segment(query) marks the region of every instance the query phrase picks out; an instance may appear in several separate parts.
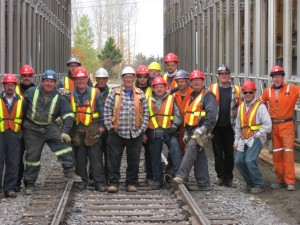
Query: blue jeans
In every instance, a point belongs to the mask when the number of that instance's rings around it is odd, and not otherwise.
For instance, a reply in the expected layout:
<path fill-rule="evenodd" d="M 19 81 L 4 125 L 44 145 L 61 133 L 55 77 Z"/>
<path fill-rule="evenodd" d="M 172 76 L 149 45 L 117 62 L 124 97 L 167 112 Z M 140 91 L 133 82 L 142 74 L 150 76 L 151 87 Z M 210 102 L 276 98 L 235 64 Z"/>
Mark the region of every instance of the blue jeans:
<path fill-rule="evenodd" d="M 257 159 L 260 153 L 263 146 L 259 138 L 254 138 L 254 142 L 251 148 L 250 148 L 246 145 L 245 144 L 244 151 L 245 152 L 237 151 L 235 161 L 236 168 L 237 168 L 242 176 L 249 187 L 262 188 L 264 187 L 264 184 L 260 170 L 257 163 Z"/>
<path fill-rule="evenodd" d="M 154 181 L 157 181 L 162 183 L 163 179 L 163 171 L 161 161 L 161 154 L 163 146 L 163 142 L 164 143 L 168 146 L 169 153 L 174 167 L 174 171 L 175 175 L 176 175 L 181 163 L 182 158 L 177 138 L 174 134 L 174 136 L 170 136 L 166 134 L 160 137 L 155 137 L 154 132 L 152 134 L 148 135 L 149 141 L 149 148 L 151 157 L 151 161 L 153 178 Z"/>

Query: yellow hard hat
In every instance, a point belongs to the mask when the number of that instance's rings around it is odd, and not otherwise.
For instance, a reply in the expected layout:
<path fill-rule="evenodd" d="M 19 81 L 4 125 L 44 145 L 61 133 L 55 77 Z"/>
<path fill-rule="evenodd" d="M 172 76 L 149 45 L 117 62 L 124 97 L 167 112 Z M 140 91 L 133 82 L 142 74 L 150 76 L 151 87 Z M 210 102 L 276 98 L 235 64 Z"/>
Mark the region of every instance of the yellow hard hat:
<path fill-rule="evenodd" d="M 152 69 L 157 70 L 161 71 L 161 67 L 159 63 L 155 62 L 153 62 L 149 64 L 148 69 L 149 70 L 154 70 Z"/>

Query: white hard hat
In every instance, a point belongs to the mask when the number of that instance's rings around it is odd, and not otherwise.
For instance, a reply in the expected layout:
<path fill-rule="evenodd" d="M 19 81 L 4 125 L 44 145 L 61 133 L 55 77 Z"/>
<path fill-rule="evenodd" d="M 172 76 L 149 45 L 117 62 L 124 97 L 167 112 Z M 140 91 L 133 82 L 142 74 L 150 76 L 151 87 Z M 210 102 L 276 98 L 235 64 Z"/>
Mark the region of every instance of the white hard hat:
<path fill-rule="evenodd" d="M 132 67 L 128 66 L 126 67 L 122 70 L 121 76 L 122 75 L 123 76 L 125 74 L 131 74 L 135 75 L 135 71 Z"/>
<path fill-rule="evenodd" d="M 107 70 L 103 68 L 99 68 L 96 72 L 95 77 L 99 77 L 108 78 L 109 76 Z"/>

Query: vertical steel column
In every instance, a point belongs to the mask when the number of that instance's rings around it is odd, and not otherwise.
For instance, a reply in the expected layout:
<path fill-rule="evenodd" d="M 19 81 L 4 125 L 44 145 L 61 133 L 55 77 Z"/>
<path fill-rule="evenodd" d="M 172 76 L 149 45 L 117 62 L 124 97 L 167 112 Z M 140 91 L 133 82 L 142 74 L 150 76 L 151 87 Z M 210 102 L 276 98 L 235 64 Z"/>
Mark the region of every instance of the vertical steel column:
<path fill-rule="evenodd" d="M 19 72 L 18 70 L 20 67 L 20 50 L 21 52 L 20 44 L 21 36 L 20 29 L 21 31 L 20 21 L 21 19 L 20 14 L 21 16 L 20 9 L 20 1 L 16 1 L 15 4 L 15 15 L 14 28 L 14 32 L 15 34 L 13 38 L 14 40 L 14 49 L 13 64 L 14 70 Z"/>
<path fill-rule="evenodd" d="M 230 25 L 231 17 L 231 0 L 226 0 L 226 7 L 225 24 L 225 63 L 228 65 L 230 65 L 230 32 L 231 26 Z"/>
<path fill-rule="evenodd" d="M 207 58 L 206 62 L 206 65 L 205 72 L 210 73 L 212 72 L 211 67 L 211 12 L 210 7 L 207 7 L 207 21 L 206 19 L 207 23 L 207 40 L 206 47 L 207 45 L 206 53 L 207 51 L 206 60 Z"/>
<path fill-rule="evenodd" d="M 297 53 L 296 53 L 297 55 L 297 71 L 296 69 L 297 76 L 300 76 L 300 60 L 299 62 L 300 54 L 300 0 L 297 0 L 297 29 L 296 27 L 297 33 L 297 51 L 296 49 Z M 299 31 L 299 35 L 298 33 Z"/>
<path fill-rule="evenodd" d="M 37 16 L 36 23 L 37 30 L 36 39 L 36 61 L 35 70 L 36 74 L 40 74 L 41 72 L 41 43 L 42 45 L 41 34 L 42 30 L 41 29 L 41 24 L 42 16 L 38 14 Z"/>
<path fill-rule="evenodd" d="M 237 76 L 239 75 L 240 71 L 240 32 L 240 2 L 239 0 L 235 0 L 234 5 L 234 71 L 235 75 L 234 80 L 236 84 L 237 81 Z"/>
<path fill-rule="evenodd" d="M 217 6 L 215 2 L 212 8 L 213 14 L 213 22 L 212 20 L 213 26 L 212 24 L 213 28 L 212 37 L 213 35 L 212 42 L 213 40 L 212 47 L 212 63 L 211 68 L 212 66 L 211 72 L 214 74 L 216 74 L 217 70 L 217 37 Z"/>
<path fill-rule="evenodd" d="M 269 0 L 268 3 L 268 73 L 269 73 L 276 62 L 276 26 L 277 28 L 276 21 L 276 5 L 277 1 L 275 0 Z M 269 76 L 269 84 L 271 83 L 271 79 Z"/>
<path fill-rule="evenodd" d="M 284 0 L 283 3 L 283 67 L 285 71 L 286 77 L 285 75 L 285 80 L 289 79 L 291 77 L 292 69 L 292 0 Z"/>
<path fill-rule="evenodd" d="M 191 16 L 193 16 L 191 30 L 192 28 L 192 59 L 191 57 L 192 65 L 191 63 L 192 69 L 196 69 L 198 64 L 197 59 L 197 35 L 196 22 L 197 18 L 193 15 Z"/>
<path fill-rule="evenodd" d="M 225 57 L 224 59 L 225 54 L 224 49 L 225 38 L 224 21 L 224 7 L 223 0 L 220 0 L 219 3 L 219 44 L 219 60 L 218 65 L 225 63 Z"/>
<path fill-rule="evenodd" d="M 266 25 L 267 17 L 266 4 L 266 0 L 262 0 L 264 1 L 261 1 L 261 20 L 260 24 L 261 28 L 261 59 L 260 76 L 266 74 L 267 59 L 266 56 L 267 56 L 266 51 Z"/>
<path fill-rule="evenodd" d="M 245 7 L 244 16 L 244 56 L 244 74 L 246 79 L 250 74 L 250 47 L 251 41 L 250 43 L 251 37 L 251 31 L 250 33 L 251 26 L 250 13 L 251 11 L 250 0 L 245 0 L 244 7 Z M 270 0 L 272 1 L 274 0 Z"/>
<path fill-rule="evenodd" d="M 206 17 L 205 13 L 206 14 L 204 10 L 202 12 L 202 39 L 201 37 L 202 44 L 202 48 L 201 53 L 202 51 L 201 64 L 202 64 L 201 67 L 201 71 L 205 73 L 206 71 L 206 59 L 205 55 L 206 51 Z"/>
<path fill-rule="evenodd" d="M 33 61 L 32 60 L 32 28 L 32 8 L 30 4 L 28 4 L 27 13 L 27 45 L 27 53 L 26 57 L 25 62 L 31 65 L 32 65 Z"/>
<path fill-rule="evenodd" d="M 38 36 L 37 27 L 37 19 L 38 15 L 35 9 L 36 8 L 32 8 L 34 9 L 32 13 L 32 64 L 31 64 L 33 67 L 35 69 L 37 65 L 37 49 L 38 43 L 37 34 Z"/>
<path fill-rule="evenodd" d="M 261 21 L 261 1 L 256 1 L 255 4 L 255 15 L 254 32 L 253 53 L 253 57 L 254 69 L 253 69 L 255 77 L 256 77 L 256 86 L 258 86 L 258 77 L 260 76 L 261 58 L 261 29 L 260 25 Z"/>
<path fill-rule="evenodd" d="M 0 75 L 5 73 L 5 44 L 6 46 L 5 39 L 5 35 L 0 35 Z M 5 31 L 5 0 L 0 0 L 0 29 L 1 31 Z"/>
<path fill-rule="evenodd" d="M 7 53 L 8 53 L 6 57 L 7 71 L 11 73 L 15 72 L 13 70 L 13 3 L 15 2 L 11 1 L 8 1 L 8 5 L 7 22 Z M 0 31 L 4 33 L 2 30 Z"/>
<path fill-rule="evenodd" d="M 22 11 L 21 20 L 21 52 L 21 65 L 25 64 L 26 62 L 26 51 L 27 53 L 26 45 L 27 35 L 26 37 L 27 32 L 26 27 L 26 2 L 27 1 L 23 0 L 21 4 L 21 13 Z"/>

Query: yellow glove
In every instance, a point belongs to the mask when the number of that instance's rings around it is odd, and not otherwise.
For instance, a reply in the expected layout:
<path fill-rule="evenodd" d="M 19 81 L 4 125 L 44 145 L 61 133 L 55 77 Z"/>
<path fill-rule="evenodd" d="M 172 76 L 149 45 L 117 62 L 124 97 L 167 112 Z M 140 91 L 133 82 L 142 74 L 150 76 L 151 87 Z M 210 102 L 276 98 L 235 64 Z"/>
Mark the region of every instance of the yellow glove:
<path fill-rule="evenodd" d="M 64 143 L 70 144 L 71 142 L 71 138 L 68 134 L 64 133 L 62 133 L 61 136 L 61 142 Z"/>

